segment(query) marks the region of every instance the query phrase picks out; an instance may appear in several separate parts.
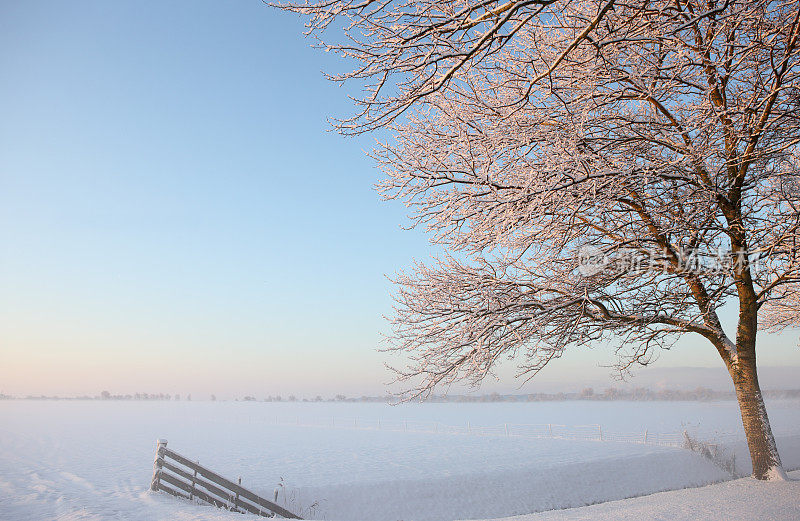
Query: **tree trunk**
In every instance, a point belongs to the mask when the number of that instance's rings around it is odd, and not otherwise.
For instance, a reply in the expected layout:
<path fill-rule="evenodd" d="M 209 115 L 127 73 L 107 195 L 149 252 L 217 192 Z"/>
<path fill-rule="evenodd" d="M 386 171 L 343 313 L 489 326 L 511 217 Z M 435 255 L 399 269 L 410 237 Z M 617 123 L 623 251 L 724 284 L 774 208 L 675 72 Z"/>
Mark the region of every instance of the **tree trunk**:
<path fill-rule="evenodd" d="M 787 478 L 782 466 L 767 414 L 757 375 L 755 360 L 748 357 L 740 360 L 731 367 L 731 371 L 748 445 L 752 463 L 753 477 L 760 480 L 778 480 Z"/>

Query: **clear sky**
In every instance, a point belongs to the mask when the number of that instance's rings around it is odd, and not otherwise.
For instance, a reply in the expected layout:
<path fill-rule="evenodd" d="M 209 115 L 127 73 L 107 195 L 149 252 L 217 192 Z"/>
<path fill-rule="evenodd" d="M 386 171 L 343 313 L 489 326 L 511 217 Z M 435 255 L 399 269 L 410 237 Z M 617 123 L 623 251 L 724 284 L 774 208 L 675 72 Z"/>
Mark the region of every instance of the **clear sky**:
<path fill-rule="evenodd" d="M 344 66 L 337 57 L 311 48 L 299 18 L 270 8 L 258 0 L 220 1 L 0 2 L 0 393 L 96 394 L 100 391 L 241 394 L 380 394 L 390 376 L 382 367 L 387 355 L 375 351 L 391 307 L 389 274 L 432 252 L 421 232 L 403 230 L 404 207 L 381 202 L 372 187 L 378 174 L 365 154 L 375 138 L 346 139 L 330 132 L 326 117 L 350 113 L 346 90 L 326 81 L 320 73 Z M 609 371 L 597 365 L 612 362 L 608 352 L 571 353 L 543 373 L 537 390 L 555 382 L 605 381 Z M 689 339 L 661 358 L 663 366 L 718 366 L 715 352 L 699 340 Z M 800 367 L 796 334 L 763 338 L 762 364 Z M 500 387 L 514 389 L 515 385 L 502 370 Z"/>

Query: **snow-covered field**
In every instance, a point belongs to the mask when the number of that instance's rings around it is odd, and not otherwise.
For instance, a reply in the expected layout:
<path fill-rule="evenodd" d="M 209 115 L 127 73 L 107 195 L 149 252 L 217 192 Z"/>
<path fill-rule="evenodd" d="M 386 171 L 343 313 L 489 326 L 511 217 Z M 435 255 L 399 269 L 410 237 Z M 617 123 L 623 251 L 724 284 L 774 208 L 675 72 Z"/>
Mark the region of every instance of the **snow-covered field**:
<path fill-rule="evenodd" d="M 741 430 L 735 402 L 574 402 L 400 405 L 345 403 L 163 402 L 66 402 L 0 401 L 0 520 L 61 520 L 242 519 L 246 517 L 148 492 L 156 437 L 169 439 L 169 447 L 231 478 L 242 477 L 242 484 L 270 498 L 279 482 L 285 485 L 278 500 L 307 518 L 360 521 L 487 519 L 573 507 L 727 480 L 730 476 L 699 455 L 686 450 L 649 444 L 504 436 L 502 427 L 496 436 L 443 433 L 447 426 L 480 431 L 479 427 L 530 424 L 583 425 L 600 424 L 606 433 L 667 433 L 688 430 L 704 440 L 725 442 L 736 454 L 739 470 L 748 472 L 745 446 L 730 437 Z M 775 401 L 767 404 L 786 467 L 800 468 L 800 409 L 798 401 Z M 759 486 L 738 481 L 717 486 Z M 409 432 L 396 428 L 409 422 Z"/>
<path fill-rule="evenodd" d="M 773 483 L 758 482 L 751 477 L 698 488 L 679 490 L 567 510 L 552 511 L 495 521 L 575 521 L 641 521 L 645 520 L 686 521 L 741 521 L 766 520 L 775 521 L 800 519 L 800 472 L 792 472 L 789 476 L 793 481 Z"/>

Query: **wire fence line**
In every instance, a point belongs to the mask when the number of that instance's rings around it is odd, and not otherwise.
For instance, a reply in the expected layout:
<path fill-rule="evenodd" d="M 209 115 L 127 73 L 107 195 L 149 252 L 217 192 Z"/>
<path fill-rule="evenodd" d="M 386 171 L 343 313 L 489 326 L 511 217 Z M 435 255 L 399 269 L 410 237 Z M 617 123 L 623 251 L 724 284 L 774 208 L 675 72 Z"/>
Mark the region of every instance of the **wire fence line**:
<path fill-rule="evenodd" d="M 428 421 L 405 419 L 381 419 L 357 417 L 317 417 L 313 418 L 297 416 L 286 417 L 266 415 L 248 416 L 248 423 L 264 423 L 282 426 L 370 431 L 401 432 L 448 435 L 463 435 L 489 437 L 504 437 L 524 439 L 554 439 L 584 441 L 632 443 L 683 448 L 687 443 L 686 432 L 695 440 L 699 439 L 712 445 L 746 441 L 743 432 L 701 430 L 697 433 L 691 426 L 684 430 L 668 432 L 660 432 L 647 429 L 636 431 L 622 431 L 606 428 L 599 424 L 568 425 L 553 423 L 529 424 L 507 423 L 491 425 L 482 425 L 469 422 L 459 425 L 448 424 L 440 421 Z M 772 429 L 776 437 L 800 435 L 800 429 Z"/>
<path fill-rule="evenodd" d="M 555 439 L 585 441 L 600 441 L 634 443 L 676 447 L 682 447 L 685 442 L 684 432 L 654 432 L 646 429 L 640 432 L 622 432 L 604 429 L 601 424 L 575 425 L 568 425 L 552 423 L 542 424 L 528 424 L 506 423 L 488 426 L 473 424 L 469 422 L 464 425 L 453 425 L 435 421 L 371 419 L 334 417 L 322 419 L 297 418 L 293 419 L 274 417 L 274 425 L 376 431 L 420 433 L 450 435 L 464 435 L 490 437 L 504 437 L 528 439 Z M 737 435 L 729 434 L 725 437 Z"/>

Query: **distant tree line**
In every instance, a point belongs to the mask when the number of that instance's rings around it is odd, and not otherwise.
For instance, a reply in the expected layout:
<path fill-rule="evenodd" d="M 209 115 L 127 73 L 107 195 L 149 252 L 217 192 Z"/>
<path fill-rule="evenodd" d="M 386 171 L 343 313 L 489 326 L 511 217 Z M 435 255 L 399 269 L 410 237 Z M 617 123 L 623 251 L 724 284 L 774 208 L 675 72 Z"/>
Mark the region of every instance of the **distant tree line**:
<path fill-rule="evenodd" d="M 609 388 L 597 393 L 593 388 L 586 388 L 579 392 L 540 393 L 520 394 L 503 394 L 495 393 L 480 395 L 433 395 L 426 400 L 432 402 L 538 402 L 563 401 L 689 401 L 735 400 L 735 391 L 715 391 L 709 388 L 699 387 L 693 390 L 682 390 L 670 389 L 654 390 L 646 388 L 627 389 Z M 800 389 L 788 390 L 764 391 L 764 396 L 768 398 L 786 399 L 791 398 L 800 398 Z"/>
<path fill-rule="evenodd" d="M 305 397 L 300 399 L 294 395 L 290 395 L 284 399 L 281 395 L 269 396 L 262 401 L 266 402 L 374 402 L 383 403 L 391 401 L 390 397 L 386 396 L 367 396 L 363 395 L 359 397 L 348 397 L 342 394 L 337 394 L 333 396 L 324 398 L 320 395 L 310 398 Z M 242 401 L 258 401 L 254 396 L 245 396 Z"/>
<path fill-rule="evenodd" d="M 736 398 L 734 391 L 716 391 L 702 386 L 692 390 L 634 388 L 630 389 L 608 388 L 598 392 L 589 387 L 577 392 L 510 394 L 491 393 L 478 395 L 474 394 L 463 395 L 455 394 L 432 394 L 424 401 L 436 403 L 474 403 L 519 402 L 581 401 L 697 401 L 732 400 Z M 30 395 L 19 398 L 14 396 L 0 393 L 0 400 L 20 399 L 35 400 L 94 400 L 125 401 L 181 401 L 181 394 L 150 393 L 112 394 L 106 390 L 95 396 L 62 397 L 58 396 Z M 395 400 L 390 396 L 370 396 L 348 397 L 342 394 L 337 394 L 331 397 L 316 396 L 312 398 L 290 395 L 285 398 L 280 395 L 271 396 L 261 399 L 251 395 L 233 399 L 237 401 L 255 402 L 352 403 L 389 403 Z M 800 389 L 770 390 L 762 392 L 766 398 L 777 399 L 800 399 Z M 192 401 L 192 395 L 187 394 L 184 401 Z M 216 396 L 212 394 L 208 400 L 217 401 Z"/>
<path fill-rule="evenodd" d="M 624 389 L 608 388 L 598 393 L 590 387 L 577 392 L 510 394 L 491 393 L 478 395 L 432 394 L 424 401 L 436 403 L 480 403 L 505 402 L 573 401 L 577 400 L 598 401 L 695 401 L 732 400 L 736 398 L 734 391 L 716 391 L 702 386 L 692 390 L 663 389 L 655 390 L 644 388 Z M 293 395 L 283 399 L 280 395 L 265 397 L 261 402 L 362 402 L 385 403 L 395 401 L 392 396 L 371 396 L 347 397 L 341 393 L 332 397 L 324 398 L 318 395 L 312 399 L 306 398 L 299 399 Z M 781 399 L 800 398 L 800 388 L 790 390 L 770 390 L 762 392 L 766 398 Z M 243 401 L 259 401 L 255 396 L 244 396 Z"/>
<path fill-rule="evenodd" d="M 118 394 L 112 394 L 108 391 L 102 391 L 100 394 L 95 396 L 85 395 L 73 397 L 65 397 L 53 395 L 49 396 L 45 395 L 27 395 L 19 399 L 36 400 L 103 400 L 126 401 L 165 401 L 174 400 L 178 401 L 181 399 L 180 394 L 150 393 Z M 18 399 L 18 398 L 14 396 L 4 394 L 0 394 L 0 400 L 5 399 Z M 187 395 L 186 400 L 191 402 L 191 395 Z"/>

